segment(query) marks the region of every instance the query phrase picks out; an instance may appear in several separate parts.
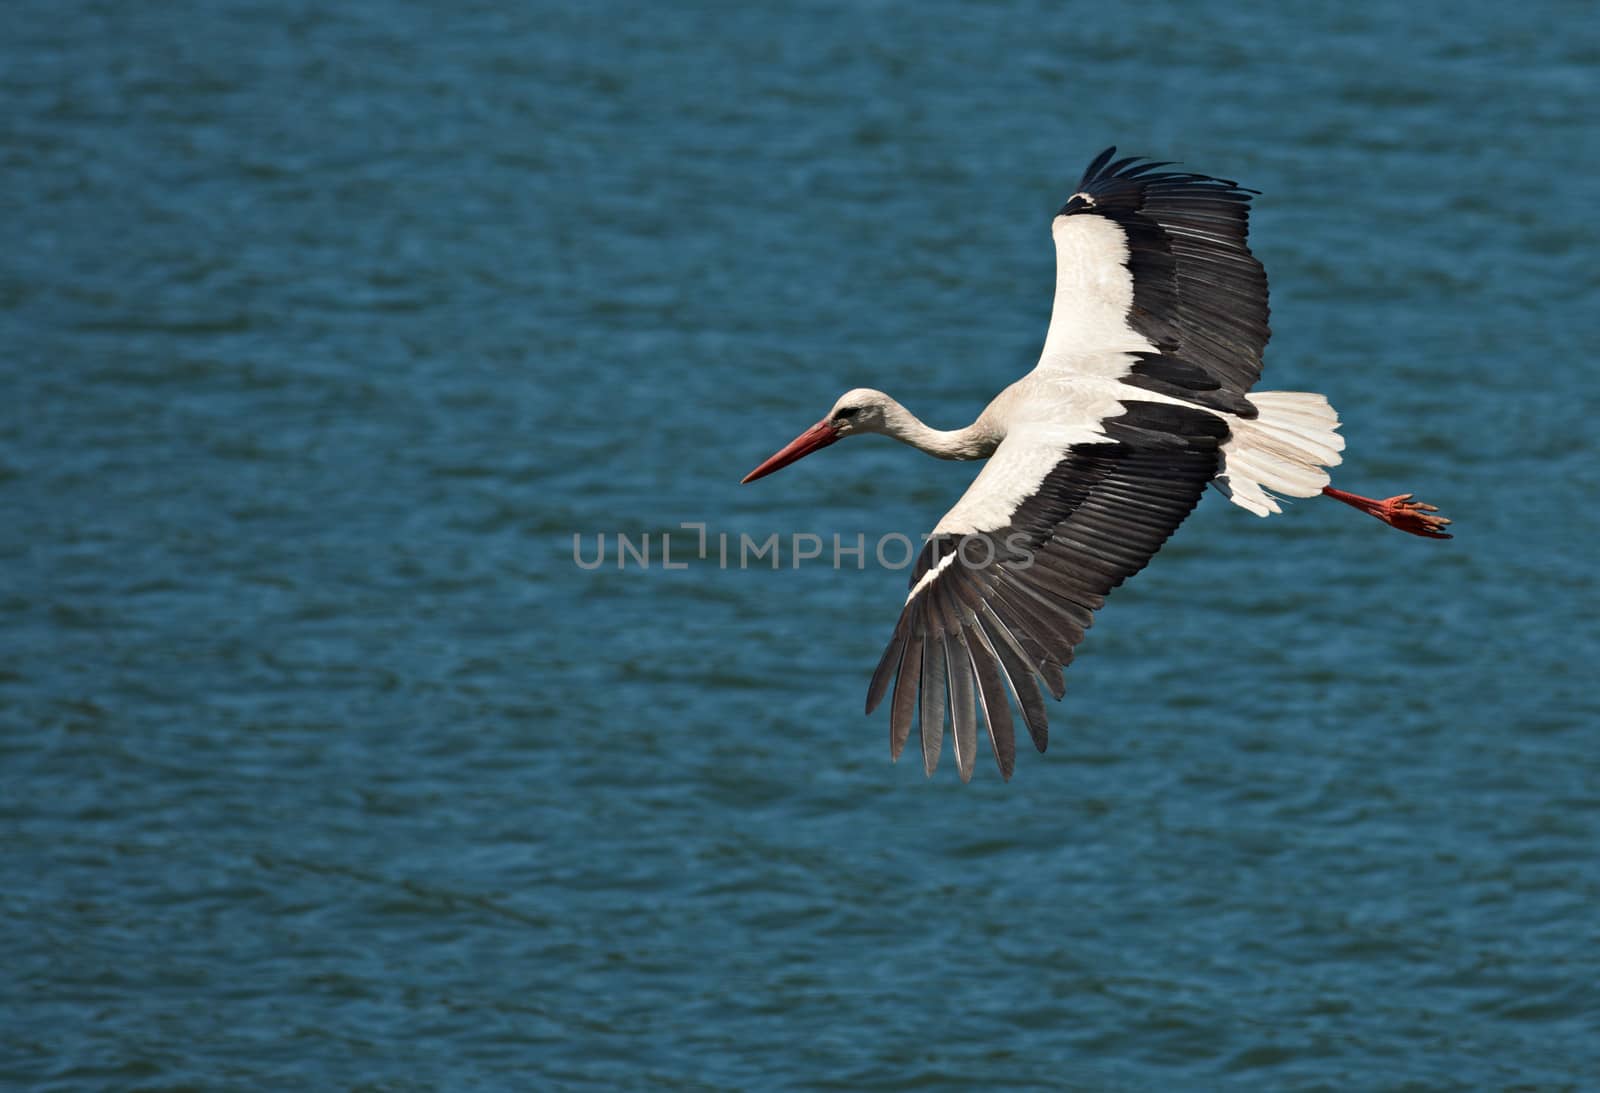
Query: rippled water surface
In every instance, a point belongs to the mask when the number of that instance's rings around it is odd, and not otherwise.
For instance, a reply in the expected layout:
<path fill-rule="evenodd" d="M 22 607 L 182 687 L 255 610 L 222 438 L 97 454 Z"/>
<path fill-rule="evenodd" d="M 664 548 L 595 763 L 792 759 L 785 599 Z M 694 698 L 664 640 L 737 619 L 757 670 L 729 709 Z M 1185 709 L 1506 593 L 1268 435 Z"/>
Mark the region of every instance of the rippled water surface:
<path fill-rule="evenodd" d="M 724 5 L 21 2 L 0 39 L 0 373 L 0 774 L 0 1083 L 36 1089 L 1585 1089 L 1600 1081 L 1600 624 L 1596 623 L 1595 169 L 1600 53 L 1588 4 L 1351 5 L 1294 17 L 1249 5 L 811 4 L 773 12 Z M 854 441 L 749 488 L 736 479 L 853 385 L 883 386 L 941 427 L 963 423 L 1037 354 L 1051 295 L 1048 220 L 1091 155 L 1110 142 L 1261 188 L 1254 237 L 1275 284 L 1267 386 L 1324 390 L 1343 411 L 1351 449 L 1336 481 L 1362 492 L 1414 489 L 1458 519 L 1453 543 L 1417 541 L 1325 501 L 1262 522 L 1211 496 L 1146 572 L 1115 594 L 1072 671 L 1047 755 L 1024 754 L 1009 785 L 983 759 L 972 785 L 887 758 L 885 719 L 860 716 L 866 678 L 892 626 L 907 575 L 878 566 L 718 567 L 715 536 L 920 534 L 974 473 L 882 442 Z M 576 567 L 573 533 L 651 539 L 651 567 Z M 661 535 L 703 522 L 713 558 L 664 570 Z"/>

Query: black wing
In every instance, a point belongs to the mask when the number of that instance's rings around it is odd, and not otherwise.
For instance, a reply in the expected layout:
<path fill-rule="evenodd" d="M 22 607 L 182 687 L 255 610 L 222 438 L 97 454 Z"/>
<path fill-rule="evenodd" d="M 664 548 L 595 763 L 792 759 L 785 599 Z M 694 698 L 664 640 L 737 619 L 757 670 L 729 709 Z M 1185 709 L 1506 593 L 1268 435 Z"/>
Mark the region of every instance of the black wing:
<path fill-rule="evenodd" d="M 1217 470 L 1227 424 L 1206 410 L 1130 400 L 1123 414 L 1104 422 L 1105 442 L 1071 445 L 1030 496 L 1016 505 L 1007 526 L 964 534 L 936 534 L 926 545 L 913 574 L 911 594 L 870 684 L 866 707 L 870 714 L 894 685 L 891 706 L 891 752 L 897 759 L 909 736 L 914 713 L 920 718 L 924 768 L 931 775 L 939 758 L 948 699 L 961 777 L 969 779 L 975 762 L 976 707 L 982 707 L 992 747 L 1003 776 L 1010 779 L 1016 751 L 1007 689 L 1014 694 L 1036 748 L 1045 750 L 1047 719 L 1038 680 L 1058 699 L 1065 693 L 1062 673 L 1108 592 L 1144 566 L 1194 507 Z"/>
<path fill-rule="evenodd" d="M 1243 398 L 1260 376 L 1263 352 L 1270 335 L 1266 273 L 1247 246 L 1249 203 L 1254 192 L 1231 181 L 1193 173 L 1158 170 L 1171 165 L 1129 157 L 1113 161 L 1116 148 L 1109 148 L 1092 162 L 1058 216 L 1097 215 L 1112 221 L 1125 233 L 1134 292 L 1127 323 L 1161 350 L 1142 359 L 1126 383 L 1253 417 L 1255 412 Z"/>

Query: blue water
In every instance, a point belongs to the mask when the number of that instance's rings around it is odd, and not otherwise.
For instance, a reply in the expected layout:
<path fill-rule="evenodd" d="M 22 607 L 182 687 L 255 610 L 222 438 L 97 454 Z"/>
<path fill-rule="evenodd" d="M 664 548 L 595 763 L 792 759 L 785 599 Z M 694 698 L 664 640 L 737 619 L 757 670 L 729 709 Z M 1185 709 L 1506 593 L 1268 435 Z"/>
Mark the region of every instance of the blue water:
<path fill-rule="evenodd" d="M 0 620 L 0 1083 L 32 1089 L 1600 1089 L 1600 625 L 1596 621 L 1596 171 L 1600 57 L 1589 4 L 1348 5 L 1295 15 L 1246 5 L 814 4 L 767 12 L 726 5 L 18 2 L 0 39 Z M 856 384 L 884 387 L 938 426 L 961 425 L 1038 353 L 1051 297 L 1048 219 L 1091 156 L 1110 142 L 1261 188 L 1254 241 L 1274 283 L 1267 387 L 1324 390 L 1344 414 L 1350 448 L 1335 481 L 1363 493 L 1416 491 L 1457 519 L 1454 542 L 1414 540 L 1325 501 L 1261 522 L 1213 496 L 1103 613 L 1052 712 L 1052 746 L 1004 785 L 984 755 L 972 785 L 887 760 L 886 721 L 859 708 L 907 578 L 872 559 L 871 543 L 928 529 L 974 473 L 879 441 L 852 441 L 749 488 L 737 478 Z M 817 534 L 830 548 L 800 569 L 717 565 L 717 536 Z M 575 566 L 573 535 L 652 540 L 652 566 Z M 831 566 L 832 535 L 869 543 L 865 568 Z"/>

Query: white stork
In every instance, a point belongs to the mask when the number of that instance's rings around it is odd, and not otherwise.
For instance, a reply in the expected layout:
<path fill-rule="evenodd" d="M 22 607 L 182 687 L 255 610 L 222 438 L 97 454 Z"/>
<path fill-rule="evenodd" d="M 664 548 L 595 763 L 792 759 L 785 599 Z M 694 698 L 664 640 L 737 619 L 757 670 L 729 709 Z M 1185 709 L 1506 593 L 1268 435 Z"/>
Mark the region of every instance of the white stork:
<path fill-rule="evenodd" d="M 1037 368 L 1001 392 L 967 429 L 933 430 L 883 392 L 860 388 L 843 394 L 826 416 L 746 476 L 752 482 L 846 436 L 882 433 L 940 458 L 989 461 L 959 501 L 936 525 L 914 569 L 907 601 L 866 694 L 869 714 L 890 691 L 890 753 L 898 759 L 918 714 L 925 771 L 931 776 L 940 756 L 948 703 L 960 777 L 968 781 L 974 768 L 979 707 L 1000 772 L 1009 780 L 1016 759 L 1008 688 L 1039 751 L 1047 746 L 1047 719 L 1038 680 L 1059 700 L 1064 693 L 1063 671 L 1110 590 L 1144 567 L 1195 506 L 1209 482 L 1239 506 L 1262 517 L 1280 511 L 1277 497 L 1331 496 L 1412 534 L 1443 540 L 1448 521 L 1406 494 L 1379 500 L 1335 490 L 1325 469 L 1340 462 L 1339 418 L 1323 395 L 1299 392 L 1249 392 L 1259 377 L 1269 332 L 1267 279 L 1246 243 L 1251 192 L 1229 181 L 1116 155 L 1114 147 L 1097 156 L 1051 224 L 1058 270 L 1051 321 Z"/>

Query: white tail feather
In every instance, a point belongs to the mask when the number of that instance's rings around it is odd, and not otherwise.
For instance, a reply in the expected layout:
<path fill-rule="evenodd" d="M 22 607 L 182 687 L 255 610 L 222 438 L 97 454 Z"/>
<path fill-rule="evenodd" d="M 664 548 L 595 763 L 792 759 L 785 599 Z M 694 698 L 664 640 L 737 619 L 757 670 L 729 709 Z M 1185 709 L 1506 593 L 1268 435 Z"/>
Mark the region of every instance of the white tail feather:
<path fill-rule="evenodd" d="M 1259 412 L 1255 419 L 1230 418 L 1232 436 L 1223 446 L 1224 463 L 1215 483 L 1236 505 L 1263 517 L 1281 511 L 1277 494 L 1292 497 L 1315 497 L 1330 480 L 1325 468 L 1340 464 L 1345 441 L 1338 433 L 1339 417 L 1323 395 L 1304 392 L 1261 392 L 1246 396 Z"/>

